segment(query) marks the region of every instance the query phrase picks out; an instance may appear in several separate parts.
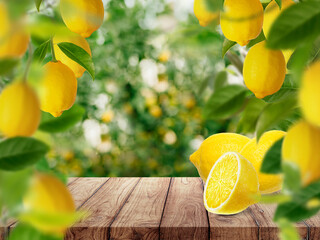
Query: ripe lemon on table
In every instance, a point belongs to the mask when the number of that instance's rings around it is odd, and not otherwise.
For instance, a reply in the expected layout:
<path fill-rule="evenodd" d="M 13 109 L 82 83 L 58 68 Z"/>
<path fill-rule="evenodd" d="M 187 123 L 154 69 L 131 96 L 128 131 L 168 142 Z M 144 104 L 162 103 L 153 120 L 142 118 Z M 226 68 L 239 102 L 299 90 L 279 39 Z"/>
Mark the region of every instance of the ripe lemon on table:
<path fill-rule="evenodd" d="M 244 81 L 249 90 L 253 92 L 257 98 L 263 98 L 269 95 L 276 93 L 281 87 L 284 81 L 286 72 L 286 66 L 285 59 L 283 53 L 279 50 L 275 50 L 267 49 L 265 45 L 265 40 L 251 47 L 245 59 L 243 69 L 243 73 Z"/>
<path fill-rule="evenodd" d="M 203 180 L 205 182 L 210 171 L 212 167 L 222 154 L 226 153 L 231 151 L 238 152 L 251 140 L 245 136 L 233 133 L 218 133 L 220 134 L 215 134 L 206 139 L 201 145 L 199 149 L 190 156 L 190 161 L 194 164 L 198 171 L 200 176 Z"/>
<path fill-rule="evenodd" d="M 40 104 L 37 96 L 35 92 L 26 82 L 21 81 L 17 81 L 7 86 L 1 93 L 0 98 L 0 133 L 7 137 L 26 136 L 32 136 L 37 129 L 40 121 Z"/>
<path fill-rule="evenodd" d="M 75 212 L 75 205 L 72 197 L 70 193 L 64 184 L 59 180 L 55 177 L 47 174 L 38 173 L 32 178 L 30 186 L 23 200 L 23 204 L 25 211 L 41 215 L 47 215 L 66 214 L 71 214 Z M 43 232 L 56 235 L 63 235 L 66 230 L 70 225 L 62 222 L 58 224 L 50 224 L 46 221 L 42 221 L 38 218 L 28 217 L 27 221 L 36 228 Z"/>
<path fill-rule="evenodd" d="M 282 184 L 282 176 L 278 174 L 266 174 L 259 172 L 265 155 L 275 142 L 284 137 L 286 133 L 282 131 L 275 130 L 269 131 L 263 134 L 258 143 L 257 143 L 255 138 L 250 141 L 239 153 L 252 163 L 258 174 L 259 182 L 260 186 L 259 189 L 262 194 L 267 194 L 275 192 L 281 190 Z"/>
<path fill-rule="evenodd" d="M 62 113 L 62 112 L 71 108 L 75 101 L 77 92 L 77 80 L 72 70 L 64 64 L 59 61 L 55 62 L 51 62 L 47 63 L 44 67 L 44 75 L 42 79 L 39 84 L 39 93 L 41 105 L 41 110 L 47 112 L 51 114 L 55 117 L 59 117 Z"/>
<path fill-rule="evenodd" d="M 224 12 L 221 13 L 220 22 L 221 28 L 224 35 L 229 40 L 237 42 L 239 45 L 244 46 L 248 44 L 250 40 L 255 39 L 260 33 L 262 29 L 263 21 L 263 6 L 259 0 L 224 0 Z"/>
<path fill-rule="evenodd" d="M 282 156 L 285 161 L 293 162 L 299 167 L 302 179 L 303 185 L 307 185 L 310 183 L 320 179 L 320 157 L 319 153 L 320 139 L 320 129 L 303 120 L 294 125 L 289 129 L 287 134 L 284 139 L 282 149 Z"/>
<path fill-rule="evenodd" d="M 260 196 L 258 177 L 254 167 L 250 162 L 238 153 L 234 152 L 228 152 L 221 156 L 216 162 L 209 173 L 204 190 L 204 203 L 205 207 L 208 211 L 213 213 L 227 215 L 239 213 L 258 201 Z"/>
<path fill-rule="evenodd" d="M 278 16 L 286 9 L 292 5 L 296 3 L 295 2 L 291 0 L 283 0 L 281 10 L 280 9 L 277 3 L 273 0 L 274 1 L 271 1 L 265 9 L 263 26 L 264 34 L 266 35 L 267 39 L 272 25 Z M 293 52 L 293 50 L 289 50 L 291 49 L 287 50 L 282 50 L 283 54 L 285 58 L 286 63 L 288 62 Z"/>
<path fill-rule="evenodd" d="M 88 37 L 102 25 L 104 17 L 104 8 L 102 0 L 89 0 L 91 1 L 83 0 L 60 0 L 60 10 L 62 18 L 67 27 L 73 32 L 77 33 L 86 38 Z"/>
<path fill-rule="evenodd" d="M 320 97 L 319 93 L 320 87 L 320 61 L 317 61 L 310 66 L 305 72 L 302 79 L 301 86 L 299 94 L 299 100 L 302 111 L 305 118 L 311 123 L 319 127 L 320 127 Z"/>
<path fill-rule="evenodd" d="M 57 36 L 57 35 L 53 38 L 55 54 L 57 60 L 61 61 L 61 62 L 69 67 L 75 74 L 76 78 L 80 78 L 83 74 L 86 70 L 80 65 L 65 55 L 60 49 L 57 44 L 63 42 L 73 43 L 74 44 L 82 48 L 91 56 L 91 50 L 89 45 L 85 38 L 84 39 L 81 35 L 74 33 L 69 34 L 71 35 L 63 36 Z"/>
<path fill-rule="evenodd" d="M 217 12 L 213 12 L 207 9 L 206 3 L 205 1 L 207 0 L 195 0 L 194 3 L 194 13 L 198 20 L 199 20 L 199 24 L 204 27 L 211 23 L 213 21 L 218 19 L 219 17 L 219 13 Z"/>

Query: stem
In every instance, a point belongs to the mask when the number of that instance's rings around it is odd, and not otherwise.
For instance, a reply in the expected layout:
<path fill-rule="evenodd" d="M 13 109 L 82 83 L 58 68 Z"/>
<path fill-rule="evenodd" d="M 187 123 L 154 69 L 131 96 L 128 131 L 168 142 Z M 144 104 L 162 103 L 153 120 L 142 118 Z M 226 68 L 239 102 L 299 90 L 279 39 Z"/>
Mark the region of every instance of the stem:
<path fill-rule="evenodd" d="M 229 59 L 232 64 L 236 67 L 241 74 L 243 73 L 243 64 L 239 57 L 236 54 L 232 53 L 230 51 L 226 53 L 227 58 Z"/>
<path fill-rule="evenodd" d="M 30 68 L 33 56 L 33 51 L 31 42 L 30 40 L 28 47 L 28 59 L 26 64 L 26 68 L 23 76 L 23 81 L 26 82 L 27 80 L 28 75 Z"/>
<path fill-rule="evenodd" d="M 53 35 L 50 39 L 51 50 L 52 56 L 52 60 L 53 62 L 57 62 L 57 60 L 55 54 L 53 40 Z"/>

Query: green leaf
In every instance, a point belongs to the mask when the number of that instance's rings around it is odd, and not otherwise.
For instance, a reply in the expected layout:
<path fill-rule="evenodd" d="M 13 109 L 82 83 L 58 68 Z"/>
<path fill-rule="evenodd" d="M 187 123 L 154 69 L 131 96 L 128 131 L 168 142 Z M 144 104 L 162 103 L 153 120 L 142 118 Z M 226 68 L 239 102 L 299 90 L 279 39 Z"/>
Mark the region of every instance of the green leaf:
<path fill-rule="evenodd" d="M 42 0 L 35 0 L 35 4 L 38 12 L 40 11 L 40 6 L 42 2 Z"/>
<path fill-rule="evenodd" d="M 0 59 L 0 75 L 4 75 L 12 71 L 13 68 L 17 66 L 20 61 L 21 60 L 8 58 L 6 59 Z"/>
<path fill-rule="evenodd" d="M 265 155 L 262 163 L 260 171 L 264 173 L 271 174 L 275 174 L 280 173 L 282 172 L 281 163 L 281 152 L 282 148 L 283 138 L 274 143 Z"/>
<path fill-rule="evenodd" d="M 44 59 L 46 56 L 46 55 L 50 48 L 50 40 L 48 40 L 46 41 L 39 46 L 34 52 L 34 60 L 39 62 L 41 63 Z"/>
<path fill-rule="evenodd" d="M 209 0 L 205 0 L 205 3 L 208 10 L 212 12 L 215 12 L 223 9 L 223 2 L 225 1 L 221 0 L 213 0 L 215 1 Z"/>
<path fill-rule="evenodd" d="M 295 109 L 297 105 L 297 101 L 295 97 L 291 97 L 281 101 L 277 102 L 268 104 L 264 109 L 259 118 L 257 122 L 256 130 L 257 134 L 257 139 L 259 139 L 265 131 L 269 130 L 281 121 L 291 114 L 292 114 Z"/>
<path fill-rule="evenodd" d="M 266 204 L 277 203 L 282 203 L 287 202 L 291 200 L 291 196 L 290 195 L 280 194 L 282 193 L 279 193 L 275 194 L 268 194 L 262 195 L 259 202 L 262 203 Z"/>
<path fill-rule="evenodd" d="M 13 230 L 10 234 L 9 236 L 9 240 L 31 240 L 29 239 L 36 240 L 63 240 L 63 236 L 59 237 L 50 235 L 46 235 L 40 232 L 34 228 L 30 226 L 25 224 L 19 223 Z"/>
<path fill-rule="evenodd" d="M 253 46 L 258 43 L 263 41 L 266 40 L 265 36 L 263 31 L 261 31 L 259 35 L 257 35 L 259 36 L 249 42 L 246 47 L 247 47 L 247 49 L 251 48 Z"/>
<path fill-rule="evenodd" d="M 10 138 L 0 142 L 0 169 L 11 171 L 15 171 L 23 169 L 34 164 L 38 161 L 47 153 L 49 149 L 47 145 L 40 141 L 32 138 L 22 137 L 17 137 L 15 138 Z"/>
<path fill-rule="evenodd" d="M 223 71 L 219 72 L 216 76 L 216 77 L 214 81 L 214 89 L 215 91 L 223 87 L 227 84 L 227 73 L 226 71 Z"/>
<path fill-rule="evenodd" d="M 51 114 L 43 112 L 39 129 L 40 130 L 47 132 L 52 133 L 62 132 L 68 130 L 80 121 L 81 121 L 85 112 L 85 109 L 79 105 L 74 105 L 70 110 L 64 111 L 60 117 L 56 118 L 51 115 Z"/>
<path fill-rule="evenodd" d="M 275 0 L 275 1 L 278 5 L 280 10 L 282 7 L 282 0 Z"/>
<path fill-rule="evenodd" d="M 242 116 L 238 124 L 237 128 L 237 132 L 240 133 L 253 133 L 255 130 L 256 124 L 259 117 L 262 111 L 267 104 L 267 103 L 262 100 L 255 97 L 254 97 L 249 100 L 249 101 L 242 114 Z"/>
<path fill-rule="evenodd" d="M 300 171 L 298 166 L 292 162 L 286 161 L 285 160 L 282 164 L 283 174 L 284 172 L 284 178 L 283 189 L 288 191 L 290 192 L 294 192 L 298 190 L 301 186 L 301 178 Z"/>
<path fill-rule="evenodd" d="M 219 89 L 215 91 L 206 104 L 204 108 L 203 115 L 205 119 L 225 119 L 231 116 L 236 113 L 241 109 L 245 102 L 246 98 L 247 89 L 242 86 L 238 85 L 229 85 Z"/>
<path fill-rule="evenodd" d="M 226 38 L 225 38 L 223 43 L 222 50 L 222 59 L 228 51 L 235 45 L 236 45 L 236 42 L 231 41 Z"/>
<path fill-rule="evenodd" d="M 283 240 L 300 240 L 300 237 L 296 228 L 292 222 L 288 221 L 288 220 L 283 218 L 278 220 L 277 223 L 280 229 L 280 239 Z"/>
<path fill-rule="evenodd" d="M 62 52 L 68 57 L 79 64 L 87 70 L 93 79 L 95 78 L 95 74 L 94 65 L 92 59 L 92 58 L 89 53 L 88 53 L 82 48 L 72 43 L 66 42 L 61 42 L 63 43 L 58 43 L 58 45 Z"/>
<path fill-rule="evenodd" d="M 298 87 L 296 83 L 295 83 L 290 75 L 286 75 L 286 77 L 282 86 L 280 89 L 280 90 L 273 94 L 262 99 L 265 101 L 270 103 L 280 101 L 292 96 L 296 95 L 298 91 Z"/>
<path fill-rule="evenodd" d="M 274 216 L 274 220 L 277 221 L 282 218 L 286 218 L 290 221 L 295 222 L 301 221 L 310 217 L 314 215 L 319 211 L 320 207 L 320 206 L 316 206 L 312 208 L 308 208 L 307 206 L 307 202 L 312 199 L 319 199 L 320 197 L 320 182 L 315 182 L 300 190 L 296 193 L 293 196 L 291 201 L 289 202 L 283 203 L 279 205 L 276 211 Z"/>
<path fill-rule="evenodd" d="M 293 5 L 283 11 L 273 24 L 270 31 L 267 44 L 270 48 L 281 49 L 294 49 L 299 45 L 304 42 L 308 42 L 318 36 L 320 32 L 320 1 L 305 1 Z"/>

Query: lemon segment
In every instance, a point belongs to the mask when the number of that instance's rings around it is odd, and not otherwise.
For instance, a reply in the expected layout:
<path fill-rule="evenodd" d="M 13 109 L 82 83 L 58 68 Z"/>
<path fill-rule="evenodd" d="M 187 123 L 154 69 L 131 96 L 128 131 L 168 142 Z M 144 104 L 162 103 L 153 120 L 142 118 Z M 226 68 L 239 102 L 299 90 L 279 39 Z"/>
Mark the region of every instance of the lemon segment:
<path fill-rule="evenodd" d="M 282 131 L 275 130 L 269 131 L 263 134 L 258 143 L 256 139 L 252 139 L 239 153 L 252 163 L 258 174 L 260 186 L 260 190 L 262 194 L 267 194 L 275 192 L 281 190 L 282 184 L 282 176 L 279 174 L 270 174 L 260 173 L 260 169 L 265 155 L 275 142 L 284 137 L 286 133 Z"/>
<path fill-rule="evenodd" d="M 238 153 L 234 152 L 228 152 L 221 156 L 213 166 L 210 172 L 205 186 L 204 195 L 204 203 L 207 210 L 213 213 L 227 215 L 238 213 L 242 211 L 259 200 L 260 193 L 259 192 L 259 185 L 257 173 L 251 163 Z"/>
<path fill-rule="evenodd" d="M 303 120 L 294 125 L 289 129 L 287 134 L 283 141 L 282 152 L 282 156 L 284 161 L 293 162 L 299 167 L 303 185 L 307 185 L 312 182 L 316 181 L 320 179 L 320 157 L 319 153 L 320 139 L 320 130 L 318 127 L 314 126 Z"/>

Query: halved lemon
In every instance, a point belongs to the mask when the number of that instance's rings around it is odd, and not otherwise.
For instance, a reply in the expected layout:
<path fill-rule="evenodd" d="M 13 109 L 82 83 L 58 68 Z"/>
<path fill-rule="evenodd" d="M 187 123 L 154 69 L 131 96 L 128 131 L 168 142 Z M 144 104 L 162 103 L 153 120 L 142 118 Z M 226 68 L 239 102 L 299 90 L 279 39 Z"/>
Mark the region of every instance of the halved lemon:
<path fill-rule="evenodd" d="M 227 215 L 239 213 L 258 201 L 260 197 L 258 176 L 252 164 L 237 152 L 227 152 L 218 159 L 212 168 L 207 179 L 204 192 L 204 201 L 205 207 L 208 211 L 213 213 Z"/>

